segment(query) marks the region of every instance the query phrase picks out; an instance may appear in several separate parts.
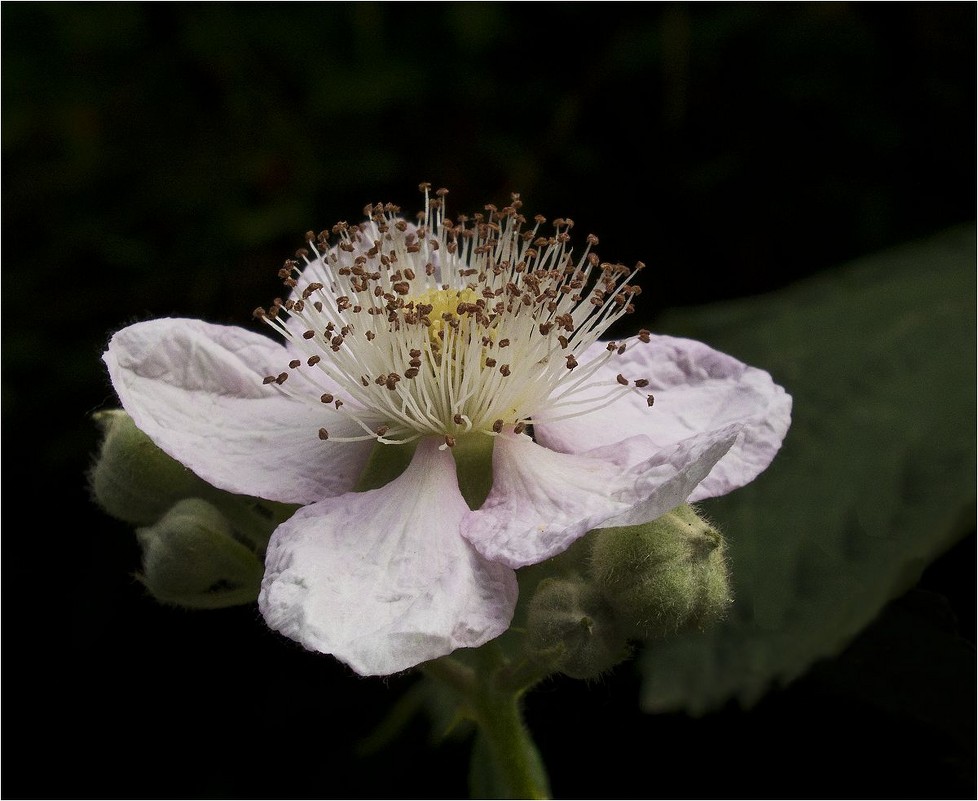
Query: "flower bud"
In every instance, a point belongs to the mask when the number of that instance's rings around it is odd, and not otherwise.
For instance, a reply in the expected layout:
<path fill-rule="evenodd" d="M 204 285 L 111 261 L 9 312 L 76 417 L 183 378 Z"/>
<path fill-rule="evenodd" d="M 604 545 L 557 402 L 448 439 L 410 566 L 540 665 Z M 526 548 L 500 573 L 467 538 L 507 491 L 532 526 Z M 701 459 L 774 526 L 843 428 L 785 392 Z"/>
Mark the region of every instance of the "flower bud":
<path fill-rule="evenodd" d="M 142 432 L 137 428 L 127 413 L 121 410 L 108 410 L 96 414 L 94 418 L 101 427 L 104 435 L 99 455 L 89 474 L 90 485 L 96 501 L 107 513 L 123 521 L 138 525 L 153 524 L 179 499 L 204 495 L 210 488 L 204 481 L 162 451 Z"/>
<path fill-rule="evenodd" d="M 731 601 L 731 596 L 723 537 L 687 505 L 683 505 L 649 523 L 637 526 L 600 529 L 591 533 L 591 572 L 594 584 L 614 610 L 628 637 L 644 639 L 660 638 L 691 626 L 702 626 L 724 614 Z"/>
<path fill-rule="evenodd" d="M 601 596 L 580 580 L 547 578 L 540 582 L 530 602 L 526 624 L 529 649 L 535 661 L 550 665 L 555 670 L 574 678 L 585 679 L 596 677 L 628 656 L 627 644 L 611 610 Z"/>
<path fill-rule="evenodd" d="M 137 538 L 143 550 L 143 573 L 140 578 L 155 598 L 162 602 L 195 608 L 216 608 L 253 602 L 257 599 L 263 574 L 263 564 L 254 552 L 237 540 L 229 522 L 218 509 L 201 499 L 192 498 L 179 501 L 153 526 L 137 529 Z"/>

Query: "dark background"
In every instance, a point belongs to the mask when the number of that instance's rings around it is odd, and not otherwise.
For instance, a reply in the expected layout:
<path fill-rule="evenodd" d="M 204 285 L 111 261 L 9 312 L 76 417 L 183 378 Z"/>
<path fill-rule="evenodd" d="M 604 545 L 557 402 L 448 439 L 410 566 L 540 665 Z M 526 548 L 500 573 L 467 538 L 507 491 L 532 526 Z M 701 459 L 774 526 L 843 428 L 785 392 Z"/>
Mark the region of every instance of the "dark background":
<path fill-rule="evenodd" d="M 365 202 L 391 200 L 414 212 L 419 180 L 450 187 L 450 210 L 470 212 L 521 191 L 528 213 L 574 217 L 581 235 L 597 232 L 605 259 L 646 262 L 641 314 L 651 325 L 660 310 L 769 291 L 863 255 L 975 219 L 975 6 L 971 4 L 284 4 L 23 4 L 3 6 L 3 596 L 5 797 L 435 797 L 464 795 L 468 746 L 457 742 L 430 749 L 423 721 L 381 754 L 357 760 L 356 746 L 413 679 L 361 680 L 340 665 L 268 632 L 253 607 L 191 613 L 157 606 L 133 578 L 139 554 L 130 528 L 100 513 L 89 501 L 84 475 L 98 439 L 88 415 L 115 402 L 99 357 L 111 332 L 136 319 L 172 315 L 251 326 L 250 310 L 277 295 L 276 269 L 309 229 L 358 218 Z M 638 680 L 629 664 L 592 685 L 554 679 L 533 693 L 526 708 L 559 797 L 974 797 L 974 673 L 954 719 L 930 724 L 873 703 L 850 673 L 859 641 L 850 651 L 747 712 L 732 707 L 700 720 L 638 712 Z M 969 538 L 932 566 L 897 611 L 974 638 L 975 539 Z M 943 689 L 958 692 L 960 672 Z"/>

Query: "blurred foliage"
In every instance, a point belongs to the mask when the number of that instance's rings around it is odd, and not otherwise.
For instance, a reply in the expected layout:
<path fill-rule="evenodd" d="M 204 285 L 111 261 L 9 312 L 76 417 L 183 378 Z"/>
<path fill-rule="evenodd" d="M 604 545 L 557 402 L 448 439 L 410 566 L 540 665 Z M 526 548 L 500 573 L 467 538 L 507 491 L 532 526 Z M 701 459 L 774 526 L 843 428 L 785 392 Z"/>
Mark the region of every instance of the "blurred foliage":
<path fill-rule="evenodd" d="M 975 526 L 975 386 L 975 228 L 969 225 L 926 241 L 874 256 L 772 295 L 668 315 L 662 322 L 664 330 L 699 337 L 753 364 L 764 365 L 794 396 L 793 423 L 785 445 L 772 467 L 752 484 L 704 507 L 726 526 L 736 598 L 730 618 L 710 629 L 649 646 L 642 657 L 646 678 L 642 702 L 648 711 L 686 709 L 698 715 L 720 707 L 733 697 L 752 705 L 774 684 L 796 679 L 816 660 L 837 655 L 875 617 L 889 600 L 911 588 L 929 562 Z"/>

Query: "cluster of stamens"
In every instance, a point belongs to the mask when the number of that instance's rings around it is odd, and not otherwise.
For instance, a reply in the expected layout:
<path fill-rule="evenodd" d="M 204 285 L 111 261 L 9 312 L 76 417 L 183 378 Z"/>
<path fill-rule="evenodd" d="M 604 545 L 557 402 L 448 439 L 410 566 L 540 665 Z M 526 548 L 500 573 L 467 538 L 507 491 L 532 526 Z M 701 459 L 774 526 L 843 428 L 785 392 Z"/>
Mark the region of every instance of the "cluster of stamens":
<path fill-rule="evenodd" d="M 568 418 L 606 405 L 625 392 L 641 391 L 650 382 L 621 375 L 595 392 L 595 374 L 610 359 L 625 352 L 626 344 L 609 342 L 601 355 L 582 363 L 577 360 L 617 319 L 633 311 L 632 299 L 641 289 L 630 282 L 641 268 L 601 262 L 593 250 L 598 238 L 588 235 L 583 255 L 574 260 L 569 245 L 572 219 L 556 219 L 549 237 L 540 233 L 547 220 L 538 215 L 528 227 L 518 194 L 502 209 L 486 205 L 486 213 L 449 220 L 444 217 L 444 188 L 430 194 L 430 185 L 422 184 L 426 204 L 417 225 L 407 223 L 393 204 L 366 206 L 367 221 L 355 226 L 342 221 L 328 231 L 306 233 L 307 244 L 278 271 L 290 295 L 254 312 L 293 344 L 306 358 L 289 361 L 288 370 L 264 379 L 297 399 L 331 405 L 363 429 L 363 435 L 337 437 L 320 427 L 319 438 L 345 441 L 374 439 L 387 445 L 436 434 L 451 448 L 459 436 L 473 432 L 496 435 L 510 428 L 518 434 L 531 425 Z M 338 389 L 315 397 L 315 373 L 307 374 L 311 381 L 287 381 L 296 370 L 322 371 Z M 648 343 L 650 334 L 642 329 L 638 340 Z"/>

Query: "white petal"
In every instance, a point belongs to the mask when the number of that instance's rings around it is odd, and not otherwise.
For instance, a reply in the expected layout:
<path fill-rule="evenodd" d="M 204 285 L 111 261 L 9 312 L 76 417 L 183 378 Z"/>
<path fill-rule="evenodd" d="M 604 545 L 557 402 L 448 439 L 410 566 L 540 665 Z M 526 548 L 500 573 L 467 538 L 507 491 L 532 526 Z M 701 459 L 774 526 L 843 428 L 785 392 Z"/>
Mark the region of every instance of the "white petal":
<path fill-rule="evenodd" d="M 467 513 L 462 532 L 484 556 L 515 568 L 541 562 L 563 551 L 590 529 L 612 525 L 629 525 L 655 519 L 684 501 L 733 443 L 738 429 L 727 427 L 716 432 L 696 436 L 664 448 L 657 448 L 648 438 L 640 436 L 582 454 L 565 454 L 547 449 L 523 435 L 504 435 L 496 438 L 493 454 L 493 486 L 481 509 Z"/>
<path fill-rule="evenodd" d="M 631 380 L 646 378 L 651 384 L 640 393 L 627 394 L 606 407 L 568 420 L 534 426 L 536 440 L 564 453 L 581 453 L 640 434 L 662 447 L 733 425 L 740 429 L 735 443 L 690 497 L 691 501 L 722 495 L 753 480 L 773 460 L 790 425 L 791 397 L 764 371 L 751 367 L 696 340 L 653 335 L 649 344 L 631 339 L 624 355 L 610 360 L 594 377 L 612 385 L 618 372 Z M 596 343 L 580 361 L 604 352 L 604 344 Z M 654 407 L 648 407 L 645 394 L 654 394 Z"/>
<path fill-rule="evenodd" d="M 327 389 L 291 370 L 289 381 L 308 384 L 309 404 L 285 396 L 276 385 L 262 385 L 263 376 L 285 372 L 291 354 L 272 340 L 240 328 L 214 325 L 195 320 L 161 319 L 135 324 L 114 335 L 103 358 L 123 406 L 138 427 L 162 449 L 210 483 L 225 490 L 286 502 L 303 503 L 346 492 L 356 483 L 374 443 L 338 443 L 319 440 L 318 431 L 323 426 L 336 435 L 361 432 L 359 428 L 317 399 Z"/>
<path fill-rule="evenodd" d="M 421 442 L 409 467 L 401 476 L 380 489 L 328 499 L 304 508 L 276 530 L 269 545 L 259 606 L 269 625 L 312 650 L 333 654 L 363 676 L 395 673 L 463 647 L 478 647 L 507 629 L 516 603 L 517 589 L 514 571 L 484 559 L 459 534 L 459 524 L 468 509 L 458 489 L 453 458 L 449 451 L 438 451 L 438 441 L 427 439 Z"/>

